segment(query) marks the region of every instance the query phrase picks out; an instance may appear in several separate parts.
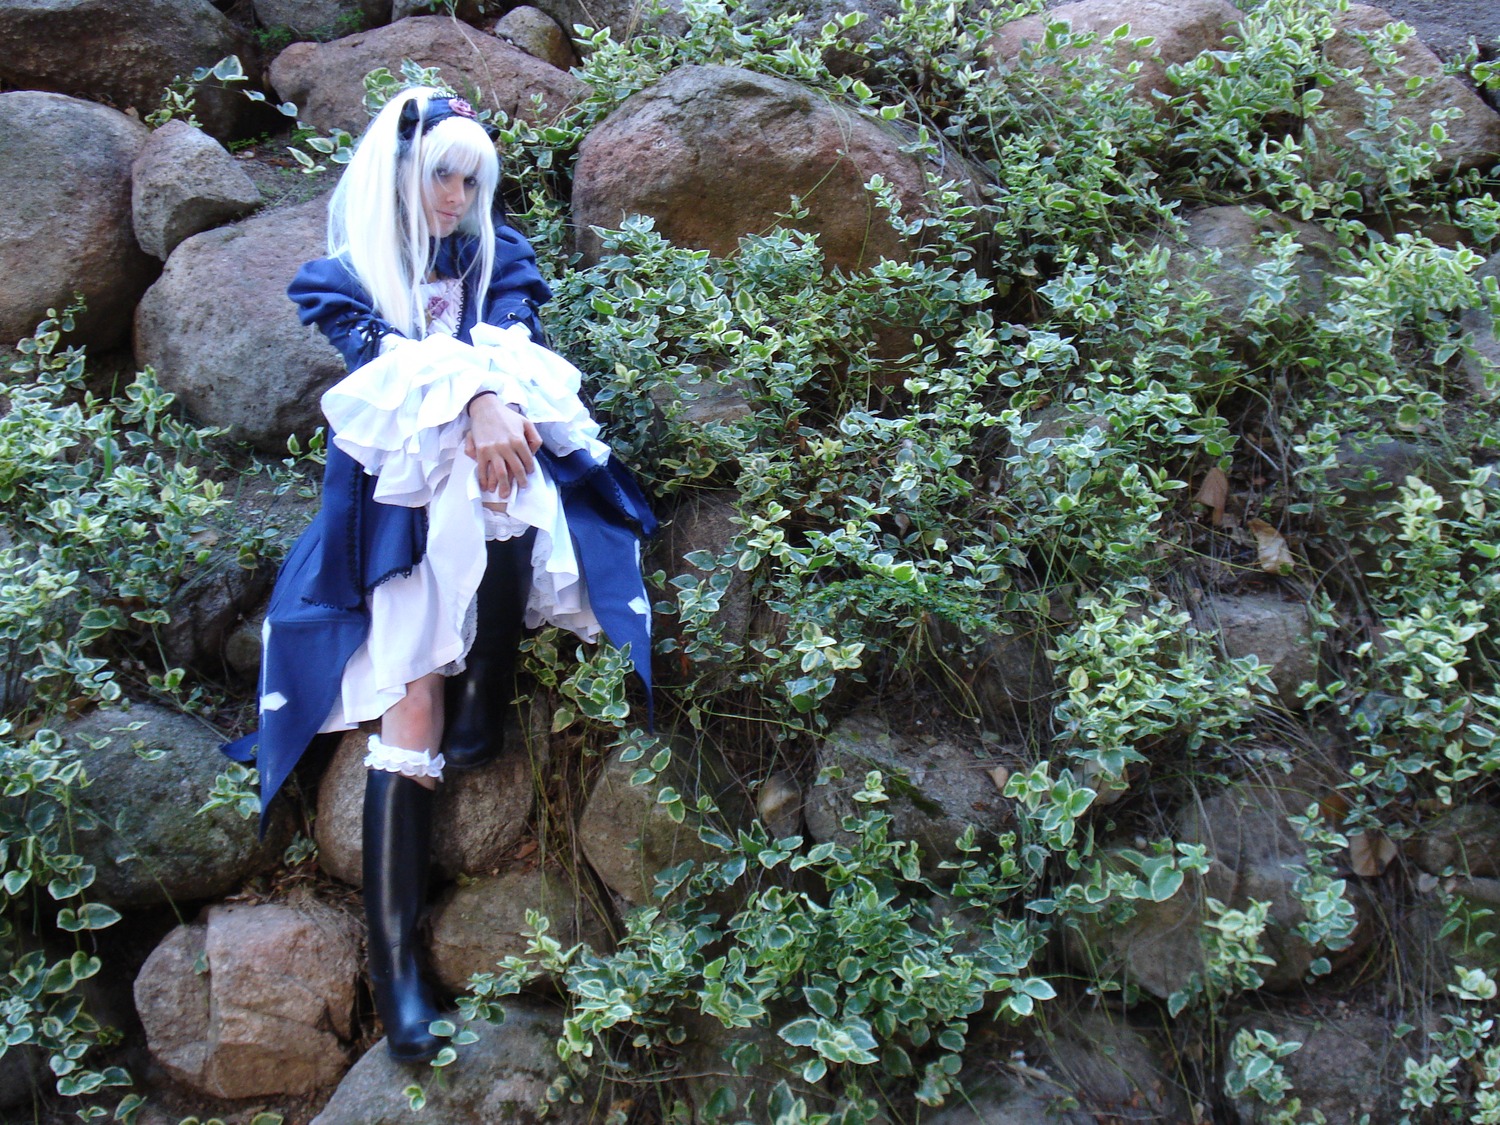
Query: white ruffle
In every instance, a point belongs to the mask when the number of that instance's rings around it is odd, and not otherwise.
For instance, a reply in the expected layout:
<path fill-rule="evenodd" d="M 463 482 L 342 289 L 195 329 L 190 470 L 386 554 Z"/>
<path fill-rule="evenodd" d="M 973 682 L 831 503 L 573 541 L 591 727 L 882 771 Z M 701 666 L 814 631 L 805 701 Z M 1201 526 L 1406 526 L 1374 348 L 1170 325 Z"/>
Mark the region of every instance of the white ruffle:
<path fill-rule="evenodd" d="M 441 781 L 446 763 L 442 754 L 431 755 L 427 750 L 410 750 L 387 746 L 376 734 L 368 738 L 367 751 L 363 764 L 368 768 L 397 773 L 414 778 L 430 778 Z"/>
<path fill-rule="evenodd" d="M 578 396 L 582 375 L 568 362 L 532 342 L 523 324 L 503 330 L 480 324 L 473 329 L 474 347 L 443 336 L 403 342 L 351 374 L 324 394 L 323 406 L 338 445 L 376 477 L 375 498 L 385 503 L 428 507 L 428 529 L 425 555 L 410 574 L 381 583 L 370 594 L 371 628 L 367 639 L 346 664 L 341 694 L 321 730 L 342 730 L 378 717 L 404 696 L 406 685 L 423 675 L 462 664 L 470 642 L 464 626 L 485 567 L 485 538 L 509 538 L 537 528 L 532 554 L 533 582 L 526 606 L 526 626 L 556 625 L 592 642 L 601 628 L 591 609 L 558 489 L 540 465 L 505 497 L 480 492 L 475 461 L 462 448 L 470 426 L 465 406 L 481 390 L 490 390 L 523 409 L 550 450 L 560 456 L 582 448 L 601 463 L 610 453 L 597 436 L 599 429 Z M 483 507 L 496 500 L 506 504 L 503 514 Z"/>

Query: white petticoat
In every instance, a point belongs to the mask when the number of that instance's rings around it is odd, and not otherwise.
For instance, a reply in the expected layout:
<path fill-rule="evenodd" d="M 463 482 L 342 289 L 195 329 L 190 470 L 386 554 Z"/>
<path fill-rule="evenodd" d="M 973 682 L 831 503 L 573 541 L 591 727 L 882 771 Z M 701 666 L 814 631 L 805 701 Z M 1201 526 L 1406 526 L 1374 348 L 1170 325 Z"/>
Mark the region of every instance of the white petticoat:
<path fill-rule="evenodd" d="M 602 464 L 610 451 L 598 438 L 599 428 L 579 399 L 580 372 L 554 353 L 532 342 L 524 325 L 503 329 L 479 323 L 472 331 L 472 346 L 443 335 L 400 342 L 326 391 L 321 402 L 337 445 L 378 478 L 373 495 L 378 502 L 428 508 L 428 530 L 425 556 L 409 575 L 387 580 L 370 593 L 370 634 L 344 667 L 341 694 L 320 730 L 344 730 L 380 716 L 404 696 L 408 682 L 462 660 L 472 639 L 465 629 L 486 562 L 485 538 L 506 538 L 537 528 L 532 554 L 533 582 L 526 608 L 526 626 L 558 625 L 591 642 L 601 630 L 589 604 L 559 493 L 541 465 L 506 498 L 480 493 L 476 464 L 463 449 L 470 428 L 466 405 L 481 390 L 494 390 L 503 403 L 520 405 L 550 451 L 561 456 L 583 448 Z M 504 515 L 483 508 L 484 500 L 506 502 Z"/>

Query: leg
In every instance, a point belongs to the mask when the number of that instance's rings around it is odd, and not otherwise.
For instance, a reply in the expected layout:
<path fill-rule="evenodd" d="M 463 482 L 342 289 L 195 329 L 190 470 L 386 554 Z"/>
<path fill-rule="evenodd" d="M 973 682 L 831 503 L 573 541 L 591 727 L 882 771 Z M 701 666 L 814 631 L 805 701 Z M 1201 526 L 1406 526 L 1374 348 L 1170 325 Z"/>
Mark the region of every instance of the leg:
<path fill-rule="evenodd" d="M 523 633 L 525 605 L 532 583 L 531 553 L 536 531 L 512 539 L 488 542 L 486 569 L 477 593 L 476 634 L 464 672 L 448 679 L 446 686 L 447 727 L 444 731 L 443 756 L 449 768 L 462 770 L 487 764 L 498 756 L 503 746 L 505 720 L 514 701 L 517 649 Z"/>
<path fill-rule="evenodd" d="M 418 969 L 416 929 L 425 902 L 435 777 L 413 777 L 385 768 L 368 769 L 363 814 L 363 893 L 368 925 L 369 968 L 377 1009 L 384 1024 L 392 1058 L 415 1062 L 432 1058 L 444 1043 L 428 1031 L 428 1025 L 441 1016 Z M 425 755 L 440 737 L 442 721 L 442 677 L 434 673 L 408 685 L 408 695 L 382 717 L 382 739 L 388 750 L 419 749 Z"/>

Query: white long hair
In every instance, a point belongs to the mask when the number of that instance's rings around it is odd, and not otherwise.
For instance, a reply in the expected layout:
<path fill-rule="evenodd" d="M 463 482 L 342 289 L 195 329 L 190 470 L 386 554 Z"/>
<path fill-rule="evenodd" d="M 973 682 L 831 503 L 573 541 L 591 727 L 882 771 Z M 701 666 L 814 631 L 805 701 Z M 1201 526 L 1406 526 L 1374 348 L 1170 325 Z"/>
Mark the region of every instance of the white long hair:
<path fill-rule="evenodd" d="M 426 324 L 416 292 L 431 268 L 434 245 L 422 202 L 424 185 L 431 181 L 440 167 L 478 180 L 474 201 L 457 225 L 456 232 L 478 237 L 478 251 L 466 272 L 475 276 L 472 290 L 482 301 L 492 277 L 495 238 L 491 207 L 499 176 L 499 162 L 494 145 L 475 119 L 449 115 L 426 129 L 420 119 L 430 100 L 447 96 L 429 88 L 413 87 L 393 97 L 370 124 L 354 152 L 330 200 L 328 212 L 328 254 L 348 263 L 372 300 L 375 311 L 409 339 L 425 336 Z M 398 129 L 403 106 L 415 101 L 419 119 L 415 135 L 403 150 Z"/>

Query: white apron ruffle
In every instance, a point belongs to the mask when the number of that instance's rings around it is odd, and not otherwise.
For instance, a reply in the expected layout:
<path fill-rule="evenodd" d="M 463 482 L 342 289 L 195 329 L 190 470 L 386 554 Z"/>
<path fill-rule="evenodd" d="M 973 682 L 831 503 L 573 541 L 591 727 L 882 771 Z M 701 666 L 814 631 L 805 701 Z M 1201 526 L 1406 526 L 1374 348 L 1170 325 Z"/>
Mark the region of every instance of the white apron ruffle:
<path fill-rule="evenodd" d="M 378 502 L 428 508 L 428 531 L 425 555 L 411 573 L 384 582 L 370 593 L 371 629 L 344 669 L 341 694 L 320 730 L 339 731 L 379 717 L 404 696 L 407 684 L 430 672 L 460 667 L 472 638 L 466 626 L 486 561 L 485 538 L 508 538 L 537 528 L 532 554 L 533 582 L 526 606 L 526 626 L 558 625 L 591 642 L 601 630 L 590 606 L 558 489 L 540 465 L 506 497 L 480 493 L 476 464 L 463 449 L 470 428 L 466 406 L 479 391 L 490 390 L 524 411 L 551 452 L 561 456 L 582 448 L 602 464 L 610 452 L 598 438 L 599 428 L 579 398 L 580 372 L 556 354 L 532 342 L 524 325 L 502 330 L 482 323 L 472 329 L 473 346 L 442 335 L 397 344 L 326 391 L 321 402 L 336 444 L 378 478 L 373 494 Z M 504 514 L 484 508 L 485 501 L 506 503 Z"/>

